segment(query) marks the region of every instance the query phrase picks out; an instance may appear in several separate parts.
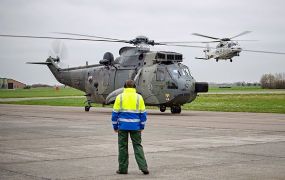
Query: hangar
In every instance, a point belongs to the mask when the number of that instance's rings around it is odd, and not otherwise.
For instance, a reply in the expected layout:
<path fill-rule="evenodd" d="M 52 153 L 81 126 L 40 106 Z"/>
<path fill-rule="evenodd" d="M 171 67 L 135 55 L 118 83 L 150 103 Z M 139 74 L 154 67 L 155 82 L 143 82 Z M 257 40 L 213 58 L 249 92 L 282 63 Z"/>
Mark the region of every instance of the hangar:
<path fill-rule="evenodd" d="M 4 78 L 0 78 L 0 89 L 12 89 L 23 88 L 27 85 L 23 83 L 15 80 L 13 79 Z"/>

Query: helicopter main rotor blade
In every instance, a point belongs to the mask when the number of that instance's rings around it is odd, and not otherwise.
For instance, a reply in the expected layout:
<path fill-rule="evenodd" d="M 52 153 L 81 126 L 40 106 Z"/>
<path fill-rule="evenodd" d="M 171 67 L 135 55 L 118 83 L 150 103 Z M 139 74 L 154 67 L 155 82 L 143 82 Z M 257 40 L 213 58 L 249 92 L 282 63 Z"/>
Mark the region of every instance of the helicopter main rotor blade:
<path fill-rule="evenodd" d="M 64 40 L 68 40 L 85 41 L 90 41 L 97 42 L 95 41 L 108 42 L 114 42 L 125 43 L 129 43 L 121 40 L 113 40 L 101 39 L 95 40 L 97 39 L 81 38 L 74 38 L 60 37 L 44 36 L 38 36 L 22 35 L 14 35 L 4 34 L 0 34 L 0 37 L 5 37 L 22 38 L 27 38 L 44 39 L 51 39 Z"/>
<path fill-rule="evenodd" d="M 192 33 L 192 35 L 199 36 L 212 39 L 219 40 L 221 39 L 219 38 L 213 37 L 204 35 L 197 33 Z"/>
<path fill-rule="evenodd" d="M 195 46 L 189 45 L 175 44 L 160 44 L 158 45 L 170 46 L 183 47 L 197 48 L 200 48 L 204 49 L 206 47 L 204 46 Z M 208 48 L 210 49 L 214 49 L 216 48 L 210 47 Z"/>
<path fill-rule="evenodd" d="M 215 41 L 201 41 L 201 42 L 199 42 L 199 43 L 218 43 L 221 42 L 223 39 L 220 40 L 215 40 Z M 233 40 L 239 42 L 239 41 L 249 41 L 252 42 L 252 41 L 258 41 L 258 40 Z M 198 42 L 197 42 L 198 43 Z"/>
<path fill-rule="evenodd" d="M 167 41 L 169 42 L 165 41 L 167 42 L 159 42 L 157 43 L 169 44 L 173 44 L 180 43 L 184 44 L 191 43 L 203 43 L 200 41 Z"/>
<path fill-rule="evenodd" d="M 180 41 L 174 42 L 176 41 L 173 41 L 169 42 L 159 42 L 157 43 L 168 44 L 177 44 L 177 43 L 181 44 L 185 44 L 198 43 L 208 43 L 217 42 L 221 42 L 219 41 Z"/>
<path fill-rule="evenodd" d="M 228 39 L 232 39 L 246 34 L 251 33 L 251 31 L 245 31 L 237 35 L 230 38 Z"/>
<path fill-rule="evenodd" d="M 260 41 L 258 40 L 233 40 L 236 41 L 249 41 L 251 42 L 256 41 Z"/>
<path fill-rule="evenodd" d="M 261 53 L 265 53 L 274 54 L 285 55 L 285 52 L 281 52 L 267 51 L 253 50 L 249 50 L 243 49 L 242 51 L 250 52 Z"/>
<path fill-rule="evenodd" d="M 78 36 L 87 37 L 96 38 L 109 40 L 118 41 L 125 41 L 126 43 L 130 42 L 128 40 L 124 40 L 112 38 L 105 37 L 99 36 L 88 35 L 82 34 L 72 33 L 58 32 L 54 32 L 52 33 L 59 34 L 67 35 Z"/>

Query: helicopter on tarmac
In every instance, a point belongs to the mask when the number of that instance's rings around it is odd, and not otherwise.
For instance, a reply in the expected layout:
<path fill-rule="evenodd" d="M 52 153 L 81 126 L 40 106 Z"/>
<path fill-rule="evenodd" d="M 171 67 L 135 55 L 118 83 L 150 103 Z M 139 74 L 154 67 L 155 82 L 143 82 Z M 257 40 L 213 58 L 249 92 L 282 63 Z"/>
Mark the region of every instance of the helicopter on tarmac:
<path fill-rule="evenodd" d="M 197 57 L 194 59 L 199 59 L 206 60 L 215 59 L 217 63 L 220 60 L 228 60 L 229 58 L 230 62 L 232 62 L 232 58 L 240 55 L 241 51 L 251 52 L 262 53 L 281 54 L 285 55 L 285 53 L 280 52 L 262 51 L 261 51 L 242 49 L 238 42 L 239 41 L 255 41 L 253 40 L 231 40 L 233 39 L 240 36 L 250 33 L 252 31 L 245 31 L 243 32 L 230 38 L 218 38 L 204 35 L 197 33 L 193 33 L 192 35 L 203 37 L 207 38 L 214 39 L 213 41 L 203 42 L 200 43 L 207 43 L 206 48 L 202 51 L 205 53 L 205 57 Z M 217 42 L 218 43 L 216 47 L 217 48 L 211 48 L 208 43 L 216 43 Z M 212 52 L 211 49 L 215 49 Z"/>
<path fill-rule="evenodd" d="M 72 40 L 85 41 L 97 41 L 127 43 L 135 46 L 122 47 L 119 51 L 119 57 L 115 58 L 112 53 L 106 52 L 98 64 L 67 68 L 61 68 L 59 65 L 62 59 L 58 56 L 54 57 L 49 56 L 45 62 L 29 62 L 29 64 L 36 64 L 47 65 L 50 70 L 58 81 L 63 84 L 80 90 L 86 93 L 87 103 L 85 107 L 85 111 L 89 111 L 92 103 L 107 104 L 112 104 L 115 100 L 116 96 L 122 92 L 125 80 L 130 79 L 135 80 L 137 92 L 143 96 L 146 105 L 154 106 L 158 106 L 161 112 L 165 111 L 169 106 L 172 114 L 181 113 L 181 105 L 192 102 L 196 97 L 198 92 L 208 92 L 208 83 L 202 82 L 196 82 L 192 76 L 188 67 L 182 63 L 183 59 L 183 55 L 177 52 L 163 51 L 151 51 L 149 46 L 160 45 L 168 45 L 167 43 L 150 40 L 144 36 L 139 36 L 131 40 L 125 40 L 95 36 L 67 33 L 57 33 L 60 34 L 85 37 L 83 38 L 59 37 L 29 36 L 9 35 L 0 35 L 0 36 L 5 37 L 35 38 L 46 39 Z M 201 48 L 201 46 L 186 46 L 189 47 L 197 47 Z M 180 47 L 185 45 L 176 45 Z"/>

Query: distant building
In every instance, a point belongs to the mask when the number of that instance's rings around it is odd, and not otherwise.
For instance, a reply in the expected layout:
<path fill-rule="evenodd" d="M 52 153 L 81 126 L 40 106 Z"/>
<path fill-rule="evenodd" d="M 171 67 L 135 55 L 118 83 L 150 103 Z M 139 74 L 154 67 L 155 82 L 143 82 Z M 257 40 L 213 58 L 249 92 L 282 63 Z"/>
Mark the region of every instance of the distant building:
<path fill-rule="evenodd" d="M 27 85 L 25 84 L 20 82 L 12 79 L 2 78 L 0 78 L 0 89 L 12 89 L 23 88 Z"/>

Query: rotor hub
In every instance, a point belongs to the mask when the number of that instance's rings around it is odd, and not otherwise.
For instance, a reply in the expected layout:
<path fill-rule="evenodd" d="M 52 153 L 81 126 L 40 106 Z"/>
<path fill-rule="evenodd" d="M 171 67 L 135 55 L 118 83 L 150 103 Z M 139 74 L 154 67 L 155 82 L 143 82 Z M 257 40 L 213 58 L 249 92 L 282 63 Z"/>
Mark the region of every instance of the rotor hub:
<path fill-rule="evenodd" d="M 135 45 L 137 46 L 152 45 L 152 46 L 156 44 L 155 43 L 153 40 L 149 40 L 146 36 L 137 36 L 136 38 L 130 41 L 130 43 Z"/>

